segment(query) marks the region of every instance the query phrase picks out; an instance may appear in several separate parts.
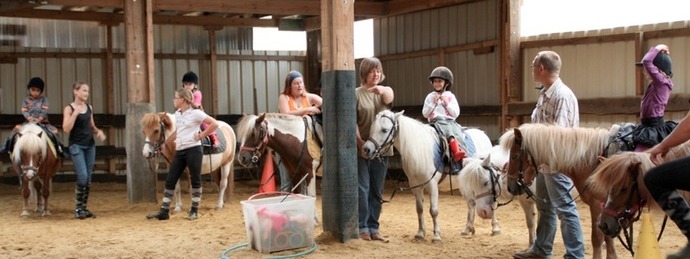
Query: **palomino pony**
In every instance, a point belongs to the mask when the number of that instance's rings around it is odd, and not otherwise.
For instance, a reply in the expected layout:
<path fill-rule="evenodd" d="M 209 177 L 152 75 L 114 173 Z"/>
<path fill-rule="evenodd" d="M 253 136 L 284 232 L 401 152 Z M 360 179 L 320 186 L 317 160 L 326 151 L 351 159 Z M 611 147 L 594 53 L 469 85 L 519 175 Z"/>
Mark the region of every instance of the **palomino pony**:
<path fill-rule="evenodd" d="M 609 137 L 609 130 L 597 128 L 573 128 L 533 123 L 528 123 L 506 132 L 500 138 L 500 145 L 505 151 L 509 151 L 508 182 L 508 190 L 514 194 L 520 194 L 526 191 L 524 187 L 532 185 L 536 172 L 541 170 L 543 173 L 560 172 L 569 177 L 573 182 L 582 200 L 589 205 L 591 216 L 594 221 L 601 211 L 600 204 L 601 198 L 588 191 L 585 184 L 586 180 L 592 173 L 598 164 L 598 159 L 608 147 Z M 593 258 L 602 258 L 602 243 L 606 241 L 607 258 L 616 258 L 613 239 L 601 233 L 593 221 L 591 238 L 593 247 Z M 530 166 L 533 170 L 527 170 Z M 533 194 L 528 192 L 529 196 Z"/>
<path fill-rule="evenodd" d="M 30 216 L 29 207 L 29 199 L 36 198 L 36 212 L 40 212 L 42 216 L 50 215 L 48 199 L 51 193 L 51 188 L 52 178 L 61 165 L 60 157 L 57 154 L 56 148 L 49 139 L 43 128 L 34 123 L 27 123 L 22 126 L 11 154 L 12 165 L 15 171 L 19 174 L 22 186 L 22 192 L 24 200 L 21 216 Z"/>
<path fill-rule="evenodd" d="M 501 206 L 506 205 L 514 199 L 517 199 L 524 213 L 529 236 L 529 244 L 528 248 L 532 246 L 536 237 L 536 202 L 525 195 L 513 196 L 507 189 L 507 180 L 504 174 L 503 167 L 508 161 L 508 157 L 499 146 L 494 146 L 489 156 L 485 158 L 466 158 L 463 162 L 463 168 L 460 172 L 459 181 L 461 193 L 467 199 L 468 209 L 467 221 L 465 229 L 460 235 L 475 234 L 474 223 L 474 211 L 480 218 L 492 220 L 492 235 L 500 235 L 501 229 L 494 211 Z M 531 185 L 532 192 L 534 192 L 535 187 Z"/>
<path fill-rule="evenodd" d="M 602 160 L 601 164 L 587 181 L 588 189 L 599 195 L 606 196 L 606 201 L 603 205 L 603 210 L 598 217 L 597 225 L 605 235 L 613 237 L 618 236 L 621 230 L 629 227 L 638 219 L 643 206 L 651 204 L 651 208 L 660 209 L 646 187 L 643 180 L 644 175 L 655 166 L 651 161 L 648 153 L 640 152 L 623 152 Z M 661 163 L 690 155 L 690 140 L 671 149 L 662 159 Z M 686 200 L 690 200 L 690 192 L 681 191 L 680 193 Z"/>
<path fill-rule="evenodd" d="M 237 126 L 240 143 L 240 150 L 238 156 L 239 163 L 244 166 L 248 166 L 258 161 L 261 155 L 266 152 L 266 147 L 270 147 L 280 155 L 291 176 L 294 188 L 306 177 L 307 194 L 316 198 L 316 171 L 321 163 L 321 153 L 323 134 L 321 125 L 315 122 L 312 117 L 273 113 L 264 113 L 259 116 L 255 115 L 244 115 Z"/>
<path fill-rule="evenodd" d="M 220 168 L 220 179 L 218 183 L 219 191 L 219 197 L 216 208 L 218 210 L 223 208 L 225 199 L 229 199 L 233 191 L 234 177 L 233 163 L 235 155 L 236 137 L 232 127 L 226 123 L 218 120 L 218 128 L 216 131 L 221 144 L 218 148 L 221 152 L 212 154 L 204 154 L 202 164 L 202 174 L 208 174 Z M 148 113 L 143 116 L 141 123 L 146 140 L 142 152 L 147 159 L 151 159 L 156 157 L 160 154 L 169 164 L 172 160 L 175 154 L 176 146 L 175 142 L 176 132 L 175 119 L 173 114 L 165 113 Z M 181 206 L 179 186 L 179 181 L 174 195 L 177 197 L 175 212 L 181 211 Z"/>
<path fill-rule="evenodd" d="M 425 190 L 430 194 L 430 212 L 434 226 L 434 232 L 433 242 L 441 242 L 440 227 L 437 220 L 438 212 L 438 183 L 444 172 L 440 138 L 435 129 L 431 126 L 409 117 L 403 115 L 403 111 L 395 113 L 389 110 L 383 110 L 377 114 L 371 128 L 370 139 L 366 141 L 363 148 L 369 159 L 373 159 L 393 146 L 397 149 L 400 154 L 404 171 L 407 177 L 410 188 L 415 195 L 419 227 L 415 239 L 425 239 L 425 226 L 423 218 L 423 195 Z M 466 129 L 464 133 L 473 140 L 476 150 L 475 156 L 484 156 L 489 153 L 492 146 L 491 141 L 485 133 L 478 129 Z"/>

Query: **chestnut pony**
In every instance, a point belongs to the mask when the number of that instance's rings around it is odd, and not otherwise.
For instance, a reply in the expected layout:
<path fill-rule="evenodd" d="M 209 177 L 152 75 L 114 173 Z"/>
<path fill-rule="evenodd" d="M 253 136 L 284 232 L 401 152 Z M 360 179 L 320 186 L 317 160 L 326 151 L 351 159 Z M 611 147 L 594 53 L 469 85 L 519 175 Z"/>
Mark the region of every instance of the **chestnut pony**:
<path fill-rule="evenodd" d="M 592 192 L 587 190 L 585 183 L 599 163 L 599 157 L 608 151 L 611 133 L 609 130 L 598 128 L 573 128 L 533 123 L 527 123 L 516 128 L 506 131 L 499 139 L 501 147 L 509 153 L 509 163 L 507 175 L 508 179 L 508 190 L 514 194 L 522 194 L 527 186 L 531 185 L 538 170 L 542 167 L 548 168 L 545 173 L 552 172 L 561 172 L 572 180 L 581 200 L 589 205 L 591 216 L 593 221 L 591 235 L 593 258 L 602 258 L 602 244 L 606 241 L 607 258 L 617 258 L 616 254 L 613 239 L 603 234 L 597 227 L 594 221 L 601 211 L 600 204 L 604 198 L 597 196 Z"/>
<path fill-rule="evenodd" d="M 28 123 L 23 125 L 21 129 L 18 133 L 18 137 L 11 153 L 12 166 L 19 175 L 22 187 L 22 193 L 24 200 L 21 216 L 30 216 L 29 207 L 29 200 L 36 198 L 36 207 L 35 211 L 39 213 L 43 216 L 50 215 L 49 206 L 49 197 L 51 193 L 51 188 L 52 178 L 56 172 L 61 166 L 61 160 L 56 151 L 56 147 L 52 144 L 43 128 L 34 123 Z"/>

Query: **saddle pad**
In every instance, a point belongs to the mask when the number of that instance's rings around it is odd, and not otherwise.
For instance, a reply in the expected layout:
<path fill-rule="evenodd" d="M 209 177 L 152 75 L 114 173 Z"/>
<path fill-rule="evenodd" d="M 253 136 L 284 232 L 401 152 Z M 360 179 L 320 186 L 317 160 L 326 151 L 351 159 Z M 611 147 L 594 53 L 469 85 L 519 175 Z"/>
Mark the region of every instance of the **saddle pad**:
<path fill-rule="evenodd" d="M 203 154 L 206 155 L 212 154 L 216 154 L 224 152 L 227 146 L 227 141 L 221 129 L 221 127 L 218 127 L 215 132 L 219 143 L 217 147 L 213 147 L 211 144 L 209 136 L 203 139 L 202 140 L 202 146 Z"/>

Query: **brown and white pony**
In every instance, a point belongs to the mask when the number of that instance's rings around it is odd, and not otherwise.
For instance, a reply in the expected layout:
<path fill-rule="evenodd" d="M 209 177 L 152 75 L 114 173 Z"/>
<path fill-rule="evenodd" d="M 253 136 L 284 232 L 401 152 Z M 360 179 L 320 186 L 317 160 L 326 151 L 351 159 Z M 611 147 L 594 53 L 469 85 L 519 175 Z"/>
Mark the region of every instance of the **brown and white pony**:
<path fill-rule="evenodd" d="M 587 190 L 586 183 L 587 179 L 598 165 L 598 159 L 608 147 L 610 136 L 609 130 L 598 128 L 573 128 L 533 123 L 528 123 L 505 132 L 499 139 L 500 145 L 505 151 L 509 151 L 508 182 L 508 190 L 514 194 L 522 194 L 525 190 L 524 188 L 531 185 L 539 168 L 544 168 L 545 173 L 552 172 L 561 172 L 572 180 L 581 200 L 588 204 L 593 222 L 591 238 L 593 249 L 593 258 L 602 258 L 602 244 L 606 241 L 607 258 L 617 258 L 616 254 L 613 239 L 603 234 L 597 227 L 594 221 L 601 211 L 600 204 L 604 199 Z M 529 166 L 537 170 L 528 170 Z"/>
<path fill-rule="evenodd" d="M 224 122 L 218 120 L 218 128 L 216 132 L 221 142 L 220 148 L 223 152 L 205 155 L 204 154 L 202 162 L 202 174 L 208 174 L 220 168 L 220 178 L 217 184 L 219 188 L 219 197 L 215 208 L 218 210 L 223 208 L 225 200 L 230 198 L 233 191 L 234 183 L 234 162 L 236 146 L 236 137 L 234 131 L 231 126 Z M 160 154 L 169 164 L 172 160 L 175 154 L 176 144 L 175 145 L 176 132 L 175 119 L 173 114 L 165 113 L 149 113 L 142 116 L 141 123 L 143 133 L 146 138 L 142 153 L 148 159 L 152 159 Z M 179 181 L 175 193 L 177 199 L 175 212 L 181 211 L 181 206 L 179 186 Z"/>
<path fill-rule="evenodd" d="M 44 216 L 50 215 L 49 206 L 49 197 L 51 193 L 52 176 L 61 168 L 61 160 L 57 153 L 56 147 L 52 144 L 43 128 L 34 123 L 27 123 L 22 126 L 15 144 L 10 156 L 12 161 L 13 168 L 19 175 L 22 187 L 22 193 L 24 200 L 21 216 L 30 216 L 29 207 L 29 200 L 36 199 L 36 207 L 35 211 Z"/>
<path fill-rule="evenodd" d="M 660 209 L 644 184 L 643 177 L 654 166 L 647 152 L 623 152 L 602 160 L 600 165 L 590 177 L 587 182 L 588 189 L 593 192 L 606 197 L 603 209 L 597 220 L 597 225 L 605 235 L 614 237 L 619 235 L 620 231 L 627 228 L 639 218 L 640 212 L 645 206 L 656 209 Z M 671 149 L 662 160 L 662 163 L 690 155 L 690 140 Z M 687 200 L 690 200 L 690 192 L 680 191 L 681 195 Z"/>
<path fill-rule="evenodd" d="M 307 185 L 307 194 L 316 198 L 316 171 L 320 167 L 322 156 L 321 152 L 323 137 L 323 133 L 321 125 L 315 122 L 312 117 L 273 113 L 266 113 L 259 115 L 245 115 L 237 125 L 238 134 L 240 142 L 240 150 L 238 156 L 238 162 L 245 167 L 257 162 L 266 151 L 266 147 L 271 148 L 281 156 L 283 162 L 290 174 L 293 186 L 295 186 L 306 177 L 303 183 Z"/>

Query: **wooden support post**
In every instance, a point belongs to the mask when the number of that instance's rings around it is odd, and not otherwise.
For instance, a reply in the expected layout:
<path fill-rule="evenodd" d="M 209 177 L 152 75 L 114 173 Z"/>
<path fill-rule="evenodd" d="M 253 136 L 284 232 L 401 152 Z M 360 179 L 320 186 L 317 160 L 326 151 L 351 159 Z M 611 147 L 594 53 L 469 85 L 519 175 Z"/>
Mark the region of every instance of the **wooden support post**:
<path fill-rule="evenodd" d="M 358 236 L 358 219 L 357 156 L 357 150 L 355 138 L 356 112 L 355 79 L 353 43 L 354 0 L 343 0 L 339 1 L 321 0 L 322 54 L 322 90 L 325 102 L 323 108 L 324 132 L 329 132 L 324 141 L 324 166 L 322 211 L 323 215 L 323 228 L 325 232 L 329 232 L 343 243 Z"/>
<path fill-rule="evenodd" d="M 112 24 L 106 24 L 106 41 L 105 82 L 105 92 L 106 96 L 115 96 L 114 84 L 113 45 Z M 106 102 L 106 114 L 115 114 L 115 109 L 114 98 L 105 98 Z M 113 127 L 107 127 L 107 136 L 111 136 L 107 140 L 109 145 L 115 145 L 115 137 L 116 129 Z M 111 174 L 116 171 L 116 159 L 112 158 L 107 159 L 108 168 L 108 172 Z"/>
<path fill-rule="evenodd" d="M 125 55 L 127 66 L 127 102 L 126 131 L 127 175 L 128 199 L 130 203 L 145 202 L 156 202 L 156 175 L 149 171 L 147 160 L 141 155 L 141 143 L 145 143 L 139 122 L 145 113 L 153 112 L 155 105 L 153 96 L 155 95 L 154 83 L 152 13 L 152 0 L 123 0 L 124 4 L 126 51 Z"/>
<path fill-rule="evenodd" d="M 518 126 L 521 122 L 520 117 L 508 117 L 508 103 L 522 101 L 523 96 L 522 91 L 521 77 L 522 65 L 522 58 L 520 46 L 520 7 L 523 1 L 502 0 L 499 9 L 501 19 L 500 24 L 501 37 L 500 44 L 501 49 L 499 66 L 500 76 L 500 99 L 503 110 L 499 124 L 499 129 L 503 129 Z"/>
<path fill-rule="evenodd" d="M 209 87 L 210 94 L 211 98 L 211 105 L 208 106 L 204 105 L 205 112 L 211 115 L 215 115 L 219 109 L 218 102 L 218 95 L 217 62 L 217 55 L 216 32 L 218 30 L 220 30 L 224 27 L 218 26 L 206 26 L 205 29 L 208 30 L 209 35 L 209 39 L 210 61 L 209 69 L 211 80 Z"/>
<path fill-rule="evenodd" d="M 306 86 L 308 91 L 316 94 L 321 95 L 318 85 L 321 79 L 322 66 L 321 61 L 322 57 L 321 38 L 321 30 L 314 30 L 312 31 L 307 31 L 306 35 L 307 39 L 307 57 L 306 66 L 305 77 L 308 81 Z"/>

